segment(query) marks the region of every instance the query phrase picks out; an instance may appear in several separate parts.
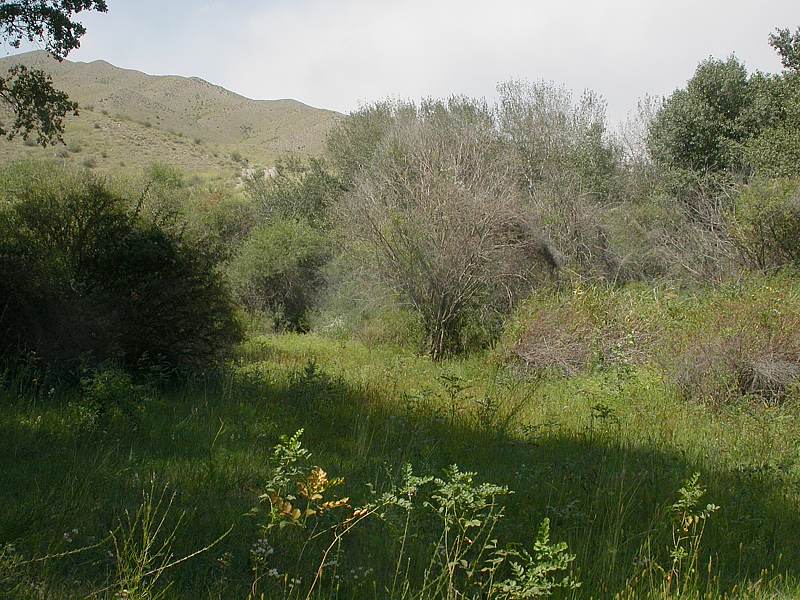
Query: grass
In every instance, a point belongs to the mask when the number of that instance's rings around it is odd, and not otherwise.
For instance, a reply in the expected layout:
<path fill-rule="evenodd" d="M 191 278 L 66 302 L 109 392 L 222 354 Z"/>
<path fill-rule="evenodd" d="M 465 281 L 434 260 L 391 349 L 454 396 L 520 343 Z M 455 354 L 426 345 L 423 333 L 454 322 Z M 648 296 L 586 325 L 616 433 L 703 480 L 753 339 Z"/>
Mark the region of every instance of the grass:
<path fill-rule="evenodd" d="M 77 391 L 6 385 L 0 424 L 0 545 L 12 544 L 16 562 L 62 555 L 13 568 L 13 577 L 0 570 L 0 583 L 16 597 L 74 598 L 109 588 L 97 597 L 112 597 L 123 561 L 114 550 L 111 538 L 126 540 L 124 524 L 143 507 L 142 491 L 168 489 L 163 531 L 175 533 L 170 546 L 150 563 L 165 564 L 208 547 L 232 528 L 217 544 L 159 575 L 166 598 L 246 598 L 253 590 L 252 549 L 260 538 L 259 519 L 247 516 L 271 475 L 270 452 L 281 436 L 304 428 L 303 443 L 313 454 L 313 463 L 346 480 L 339 493 L 359 503 L 368 501 L 367 486 L 384 491 L 409 462 L 417 473 L 440 475 L 451 463 L 516 492 L 505 499 L 506 515 L 496 533 L 504 540 L 529 543 L 543 519 L 549 517 L 552 539 L 566 541 L 575 558 L 572 573 L 583 585 L 571 593 L 575 598 L 662 597 L 666 575 L 652 575 L 654 561 L 669 569 L 672 525 L 669 508 L 682 484 L 697 471 L 708 491 L 704 499 L 722 507 L 707 523 L 697 564 L 701 570 L 686 597 L 793 597 L 800 589 L 794 582 L 800 571 L 800 532 L 797 409 L 792 403 L 777 407 L 728 406 L 714 411 L 680 399 L 646 368 L 600 370 L 569 378 L 521 379 L 486 355 L 436 364 L 401 351 L 299 335 L 253 338 L 242 347 L 238 361 L 221 374 L 201 376 L 176 389 L 152 391 L 138 416 L 95 420 Z M 378 581 L 394 567 L 385 530 L 375 527 L 355 538 L 342 563 L 350 574 L 369 569 Z M 385 590 L 351 583 L 338 597 L 386 597 Z M 14 564 L 8 547 L 0 565 Z"/>

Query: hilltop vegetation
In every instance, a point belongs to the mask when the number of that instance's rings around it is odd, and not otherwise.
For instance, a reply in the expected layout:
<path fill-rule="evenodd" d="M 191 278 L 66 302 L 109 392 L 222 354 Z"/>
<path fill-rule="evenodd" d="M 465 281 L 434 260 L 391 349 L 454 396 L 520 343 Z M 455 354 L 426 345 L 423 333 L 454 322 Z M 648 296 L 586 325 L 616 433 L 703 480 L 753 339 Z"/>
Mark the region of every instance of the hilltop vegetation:
<path fill-rule="evenodd" d="M 686 86 L 658 102 L 648 102 L 620 129 L 608 127 L 603 99 L 588 91 L 577 98 L 555 83 L 512 81 L 498 85 L 498 103 L 465 97 L 374 102 L 335 122 L 312 156 L 288 147 L 269 174 L 243 174 L 240 186 L 191 186 L 190 172 L 135 151 L 142 168 L 109 178 L 66 161 L 17 161 L 0 171 L 0 329 L 3 365 L 0 396 L 0 595 L 16 599 L 53 598 L 521 599 L 546 597 L 635 599 L 787 598 L 800 596 L 800 462 L 800 312 L 799 31 L 779 30 L 769 39 L 786 66 L 781 74 L 750 73 L 736 58 L 703 60 Z M 237 144 L 236 123 L 220 115 L 241 100 L 220 89 L 172 106 L 163 98 L 205 83 L 131 74 L 164 124 L 138 124 L 102 112 L 121 99 L 96 80 L 94 106 L 81 117 L 104 128 L 118 122 L 168 141 L 165 124 L 209 109 L 204 127 L 217 130 L 220 147 Z M 97 64 L 65 66 L 81 80 L 89 72 L 124 77 L 119 70 Z"/>

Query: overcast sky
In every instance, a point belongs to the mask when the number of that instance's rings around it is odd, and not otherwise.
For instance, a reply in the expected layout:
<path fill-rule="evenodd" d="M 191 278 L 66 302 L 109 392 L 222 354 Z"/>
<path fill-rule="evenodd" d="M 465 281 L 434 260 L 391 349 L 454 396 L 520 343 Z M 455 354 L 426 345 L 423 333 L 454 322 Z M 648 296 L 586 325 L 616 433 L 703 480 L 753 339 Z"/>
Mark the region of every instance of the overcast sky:
<path fill-rule="evenodd" d="M 198 76 L 255 99 L 294 98 L 312 105 L 348 112 L 366 101 L 389 97 L 415 98 L 460 93 L 494 99 L 496 83 L 511 78 L 556 80 L 577 91 L 590 87 L 607 97 L 611 117 L 622 118 L 643 94 L 664 94 L 685 83 L 700 59 L 710 56 L 724 57 L 733 52 L 751 68 L 777 72 L 781 66 L 766 38 L 775 27 L 800 27 L 800 0 L 333 0 L 109 0 L 109 13 L 85 18 L 88 31 L 80 50 L 69 56 L 74 60 L 104 59 L 114 64 L 151 73 Z"/>

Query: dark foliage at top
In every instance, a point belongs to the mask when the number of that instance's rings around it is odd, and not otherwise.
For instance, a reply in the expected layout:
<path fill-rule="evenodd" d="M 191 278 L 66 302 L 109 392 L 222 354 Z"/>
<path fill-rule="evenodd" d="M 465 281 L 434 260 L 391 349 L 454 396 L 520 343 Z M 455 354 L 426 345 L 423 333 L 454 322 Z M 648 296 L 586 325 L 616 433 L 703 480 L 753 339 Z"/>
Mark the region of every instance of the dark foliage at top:
<path fill-rule="evenodd" d="M 4 41 L 14 48 L 19 48 L 23 41 L 41 43 L 54 58 L 61 61 L 73 50 L 80 46 L 80 39 L 86 32 L 85 27 L 73 18 L 76 14 L 85 11 L 107 12 L 106 0 L 21 0 L 0 3 L 0 29 Z M 26 141 L 31 133 L 35 132 L 37 142 L 43 146 L 62 140 L 64 118 L 70 113 L 77 113 L 77 104 L 69 100 L 67 94 L 54 88 L 50 76 L 40 69 L 29 69 L 17 64 L 6 75 L 0 78 L 0 97 L 15 115 L 12 125 L 8 127 L 0 125 L 0 136 L 7 136 L 11 139 L 20 133 Z"/>
<path fill-rule="evenodd" d="M 0 3 L 0 26 L 4 38 L 12 47 L 19 48 L 23 39 L 31 42 L 40 41 L 44 43 L 46 50 L 59 59 L 65 58 L 69 52 L 80 46 L 80 39 L 86 32 L 85 27 L 80 22 L 73 20 L 75 14 L 85 11 L 107 12 L 106 0 L 20 0 L 20 1 Z"/>

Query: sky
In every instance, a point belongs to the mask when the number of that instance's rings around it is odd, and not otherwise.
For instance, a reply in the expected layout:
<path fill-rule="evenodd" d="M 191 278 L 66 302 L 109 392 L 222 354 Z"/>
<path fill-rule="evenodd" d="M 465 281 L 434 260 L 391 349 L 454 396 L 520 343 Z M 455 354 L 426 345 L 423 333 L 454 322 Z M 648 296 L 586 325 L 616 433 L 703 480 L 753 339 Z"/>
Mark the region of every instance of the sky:
<path fill-rule="evenodd" d="M 709 56 L 726 57 L 733 53 L 753 70 L 780 71 L 780 62 L 766 40 L 776 27 L 800 27 L 800 0 L 338 0 L 108 0 L 109 13 L 84 17 L 88 33 L 70 59 L 85 61 L 104 59 L 116 65 L 155 74 L 197 76 L 255 99 L 293 98 L 314 106 L 348 112 L 369 101 L 390 97 L 415 99 L 463 94 L 494 100 L 498 83 L 512 78 L 557 81 L 577 92 L 590 88 L 606 97 L 611 120 L 623 119 L 643 95 L 663 95 L 685 84 L 699 61 Z"/>

